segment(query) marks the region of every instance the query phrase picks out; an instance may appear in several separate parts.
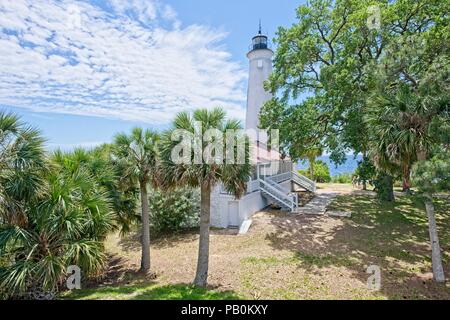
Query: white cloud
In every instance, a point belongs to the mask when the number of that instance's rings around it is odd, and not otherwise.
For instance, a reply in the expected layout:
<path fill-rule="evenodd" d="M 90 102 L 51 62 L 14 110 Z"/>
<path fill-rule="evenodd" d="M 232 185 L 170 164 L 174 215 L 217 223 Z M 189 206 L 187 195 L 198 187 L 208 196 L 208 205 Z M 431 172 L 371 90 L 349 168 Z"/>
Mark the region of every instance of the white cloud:
<path fill-rule="evenodd" d="M 112 0 L 111 4 L 116 14 L 127 16 L 133 19 L 135 19 L 143 23 L 148 24 L 154 22 L 158 16 L 159 6 L 159 2 L 154 0 L 149 1 L 141 0 L 131 0 L 127 1 L 119 0 Z"/>
<path fill-rule="evenodd" d="M 204 107 L 224 106 L 230 116 L 243 119 L 245 100 L 245 84 L 246 72 L 239 63 L 233 62 L 230 55 L 221 45 L 226 33 L 200 25 L 182 27 L 173 8 L 158 0 L 145 1 L 141 0 L 126 1 L 110 0 L 110 11 L 86 2 L 32 0 L 2 0 L 0 4 L 0 104 L 29 109 L 38 112 L 51 112 L 145 121 L 149 123 L 159 124 L 169 122 L 177 112 Z"/>

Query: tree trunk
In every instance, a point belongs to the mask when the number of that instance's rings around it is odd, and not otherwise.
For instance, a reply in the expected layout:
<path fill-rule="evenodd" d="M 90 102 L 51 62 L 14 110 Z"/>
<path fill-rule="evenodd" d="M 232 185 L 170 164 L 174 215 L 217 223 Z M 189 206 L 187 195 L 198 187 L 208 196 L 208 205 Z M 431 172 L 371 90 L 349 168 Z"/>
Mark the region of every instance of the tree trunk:
<path fill-rule="evenodd" d="M 310 176 L 311 180 L 315 181 L 315 159 L 316 161 L 315 157 L 311 157 L 307 160 L 309 160 L 309 164 Z"/>
<path fill-rule="evenodd" d="M 200 235 L 199 244 L 198 259 L 196 275 L 194 282 L 195 285 L 201 287 L 206 287 L 207 283 L 209 262 L 209 249 L 210 227 L 210 205 L 211 189 L 209 185 L 206 186 L 202 185 L 201 188 L 201 205 L 200 228 Z"/>
<path fill-rule="evenodd" d="M 409 194 L 411 194 L 411 169 L 410 165 L 405 165 L 403 168 L 403 192 Z"/>
<path fill-rule="evenodd" d="M 142 246 L 141 267 L 141 271 L 145 272 L 149 271 L 151 266 L 150 261 L 150 236 L 149 213 L 149 207 L 148 198 L 147 187 L 146 183 L 140 183 L 141 203 L 142 213 L 141 217 L 142 225 Z"/>
<path fill-rule="evenodd" d="M 443 270 L 441 252 L 438 235 L 436 222 L 435 215 L 435 210 L 433 201 L 432 194 L 428 192 L 424 193 L 425 203 L 428 218 L 429 222 L 429 230 L 430 238 L 432 253 L 432 260 L 433 276 L 435 281 L 439 283 L 445 282 L 445 276 Z M 417 157 L 419 161 L 427 161 L 427 152 L 424 150 L 419 150 Z"/>
<path fill-rule="evenodd" d="M 362 184 L 363 186 L 363 191 L 367 191 L 367 185 L 368 181 L 365 178 L 367 177 L 364 177 Z M 366 150 L 365 152 L 364 150 L 363 155 L 363 163 L 367 163 L 369 160 Z M 366 176 L 367 172 L 365 172 L 365 174 Z M 367 171 L 367 168 L 366 169 Z"/>
<path fill-rule="evenodd" d="M 377 180 L 377 193 L 380 200 L 384 201 L 391 202 L 395 201 L 394 188 L 393 178 L 391 175 L 384 173 L 380 173 Z"/>
<path fill-rule="evenodd" d="M 445 283 L 445 277 L 443 269 L 441 253 L 436 223 L 435 216 L 435 210 L 431 194 L 426 193 L 425 195 L 424 193 L 426 209 L 428 217 L 429 223 L 429 230 L 430 238 L 432 249 L 432 263 L 434 280 L 439 283 Z"/>

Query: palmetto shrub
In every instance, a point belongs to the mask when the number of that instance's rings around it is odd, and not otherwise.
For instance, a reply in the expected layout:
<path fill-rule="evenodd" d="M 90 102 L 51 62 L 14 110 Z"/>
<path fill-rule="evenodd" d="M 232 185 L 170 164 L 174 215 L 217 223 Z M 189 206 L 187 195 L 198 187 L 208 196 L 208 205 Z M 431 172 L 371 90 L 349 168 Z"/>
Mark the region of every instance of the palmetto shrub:
<path fill-rule="evenodd" d="M 152 191 L 150 197 L 151 226 L 154 231 L 159 232 L 179 231 L 191 228 L 198 227 L 199 223 L 200 207 L 200 193 L 198 189 L 184 188 L 180 188 L 169 193 L 157 190 Z"/>
<path fill-rule="evenodd" d="M 68 153 L 55 152 L 54 158 L 64 165 L 68 170 L 74 171 L 81 167 L 88 172 L 102 188 L 106 191 L 114 212 L 115 223 L 122 234 L 128 233 L 135 224 L 139 223 L 141 216 L 137 213 L 139 196 L 139 187 L 131 181 L 128 181 L 124 172 L 125 170 L 121 164 L 114 160 L 111 155 L 111 145 L 105 144 L 88 151 L 80 148 Z"/>
<path fill-rule="evenodd" d="M 0 250 L 2 257 L 10 258 L 10 264 L 0 270 L 0 288 L 11 296 L 22 296 L 29 292 L 56 292 L 59 284 L 65 279 L 66 268 L 71 265 L 76 265 L 80 267 L 84 276 L 97 275 L 103 270 L 105 259 L 103 241 L 108 233 L 113 227 L 113 216 L 105 192 L 98 188 L 91 176 L 81 169 L 71 174 L 60 169 L 47 175 L 46 190 L 26 207 L 27 222 L 23 226 L 7 224 L 0 226 Z"/>
<path fill-rule="evenodd" d="M 103 242 L 107 234 L 113 227 L 113 217 L 110 203 L 105 193 L 92 176 L 82 167 L 75 168 L 68 166 L 63 154 L 58 153 L 51 159 L 47 159 L 43 147 L 43 141 L 38 132 L 20 123 L 16 117 L 0 113 L 0 294 L 2 298 L 34 298 L 43 296 L 42 293 L 54 294 L 66 276 L 66 268 L 71 265 L 76 265 L 81 268 L 83 276 L 96 275 L 102 271 L 105 261 Z"/>

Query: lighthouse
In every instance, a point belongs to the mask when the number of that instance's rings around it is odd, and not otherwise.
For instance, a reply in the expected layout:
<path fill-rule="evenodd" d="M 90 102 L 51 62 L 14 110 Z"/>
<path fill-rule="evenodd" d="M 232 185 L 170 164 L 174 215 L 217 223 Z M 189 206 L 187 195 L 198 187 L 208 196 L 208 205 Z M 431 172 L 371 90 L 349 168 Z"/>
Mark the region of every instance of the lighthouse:
<path fill-rule="evenodd" d="M 268 45 L 268 37 L 262 34 L 260 23 L 258 34 L 252 38 L 252 43 L 247 56 L 249 60 L 249 74 L 247 98 L 246 127 L 247 130 L 257 130 L 259 126 L 259 114 L 264 104 L 272 98 L 272 94 L 264 89 L 264 83 L 269 77 L 272 72 L 272 62 L 273 52 Z"/>
<path fill-rule="evenodd" d="M 273 51 L 269 48 L 267 36 L 262 34 L 260 25 L 258 34 L 252 38 L 252 43 L 247 56 L 249 60 L 249 77 L 246 122 L 246 130 L 256 132 L 255 138 L 257 162 L 254 166 L 254 171 L 247 184 L 247 190 L 241 198 L 237 199 L 225 189 L 223 185 L 217 185 L 211 193 L 211 225 L 218 228 L 239 228 L 239 234 L 245 234 L 249 229 L 252 223 L 252 216 L 269 205 L 275 205 L 286 211 L 296 212 L 299 208 L 298 195 L 295 191 L 300 187 L 312 192 L 316 191 L 315 183 L 307 178 L 299 175 L 294 168 L 294 163 L 280 155 L 276 148 L 273 139 L 267 146 L 267 138 L 268 134 L 259 128 L 259 114 L 264 104 L 272 98 L 271 94 L 264 89 L 264 83 L 269 77 L 272 71 L 272 63 Z"/>

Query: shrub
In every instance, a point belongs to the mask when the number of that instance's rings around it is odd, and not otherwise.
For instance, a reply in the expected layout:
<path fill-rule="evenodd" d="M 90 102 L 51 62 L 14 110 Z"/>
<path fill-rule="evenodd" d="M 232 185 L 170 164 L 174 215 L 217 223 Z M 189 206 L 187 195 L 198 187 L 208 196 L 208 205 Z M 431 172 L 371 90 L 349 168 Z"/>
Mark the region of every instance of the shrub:
<path fill-rule="evenodd" d="M 311 179 L 311 178 L 310 174 L 308 170 L 298 170 L 298 172 L 299 174 L 308 178 Z"/>
<path fill-rule="evenodd" d="M 186 229 L 197 227 L 199 223 L 200 201 L 200 195 L 199 190 L 187 188 L 182 188 L 168 193 L 163 191 L 154 190 L 150 196 L 150 211 L 152 227 L 151 228 L 155 231 L 160 233 L 173 231 L 177 232 Z"/>
<path fill-rule="evenodd" d="M 340 174 L 336 176 L 333 177 L 332 180 L 333 183 L 342 184 L 351 184 L 353 179 L 353 175 L 349 173 L 343 173 L 345 174 Z"/>
<path fill-rule="evenodd" d="M 316 162 L 314 170 L 314 180 L 320 183 L 329 183 L 331 180 L 330 171 L 328 165 L 324 162 L 320 160 Z"/>
<path fill-rule="evenodd" d="M 314 167 L 314 177 L 311 177 L 310 170 L 311 169 L 305 170 L 298 170 L 299 174 L 308 177 L 308 178 L 320 183 L 329 183 L 331 180 L 330 171 L 328 165 L 324 162 L 320 160 L 319 160 L 315 162 Z"/>

